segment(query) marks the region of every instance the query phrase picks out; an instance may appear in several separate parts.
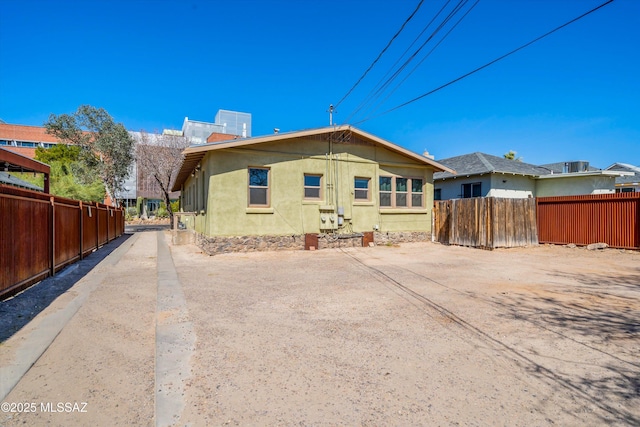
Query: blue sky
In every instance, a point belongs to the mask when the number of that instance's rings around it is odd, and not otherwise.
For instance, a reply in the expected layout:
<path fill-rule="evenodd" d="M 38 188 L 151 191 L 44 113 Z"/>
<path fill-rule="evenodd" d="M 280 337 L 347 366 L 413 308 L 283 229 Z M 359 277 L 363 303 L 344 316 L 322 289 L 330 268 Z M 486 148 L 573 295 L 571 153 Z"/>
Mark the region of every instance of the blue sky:
<path fill-rule="evenodd" d="M 328 126 L 328 105 L 337 105 L 418 5 L 418 0 L 236 0 L 152 0 L 71 1 L 0 0 L 0 118 L 7 123 L 41 125 L 50 114 L 71 113 L 82 103 L 104 108 L 130 130 L 180 129 L 184 118 L 211 122 L 219 108 L 252 113 L 253 136 L 268 134 L 276 128 L 286 131 Z M 407 78 L 397 90 L 381 95 L 382 105 L 372 112 L 366 109 L 352 115 L 446 1 L 427 0 L 356 89 L 337 107 L 336 123 L 348 123 L 417 152 L 429 151 L 439 159 L 477 151 L 498 155 L 514 149 L 524 161 L 537 164 L 584 159 L 603 169 L 615 161 L 640 165 L 640 0 L 618 0 L 529 47 L 469 77 L 392 113 L 379 114 L 448 82 L 508 52 L 599 5 L 606 0 L 480 0 L 440 44 L 410 75 L 402 74 L 395 82 Z M 413 68 L 453 24 L 436 34 L 406 70 Z M 470 0 L 462 11 L 467 11 L 476 0 Z M 450 1 L 447 11 L 458 1 Z"/>

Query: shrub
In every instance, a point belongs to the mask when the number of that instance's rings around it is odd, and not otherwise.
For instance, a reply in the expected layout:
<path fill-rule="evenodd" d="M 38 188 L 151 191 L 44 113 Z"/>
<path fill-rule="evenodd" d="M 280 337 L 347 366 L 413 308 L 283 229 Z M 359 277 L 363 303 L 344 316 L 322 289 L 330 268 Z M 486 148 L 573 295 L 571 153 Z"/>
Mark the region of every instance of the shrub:
<path fill-rule="evenodd" d="M 158 209 L 155 216 L 158 218 L 167 218 L 169 215 L 168 211 L 165 207 L 161 205 Z"/>
<path fill-rule="evenodd" d="M 137 211 L 136 207 L 128 207 L 125 212 L 125 220 L 128 221 L 132 220 L 133 218 L 137 217 Z"/>

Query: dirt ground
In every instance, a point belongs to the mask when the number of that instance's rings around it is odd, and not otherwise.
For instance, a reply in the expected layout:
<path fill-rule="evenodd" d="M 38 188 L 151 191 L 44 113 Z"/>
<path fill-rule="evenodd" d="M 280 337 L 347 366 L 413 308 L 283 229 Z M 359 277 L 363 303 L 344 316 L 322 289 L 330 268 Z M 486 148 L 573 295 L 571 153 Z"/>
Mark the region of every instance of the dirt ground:
<path fill-rule="evenodd" d="M 196 340 L 183 383 L 182 411 L 175 425 L 353 425 L 374 426 L 441 425 L 569 426 L 640 425 L 640 253 L 610 249 L 594 252 L 585 249 L 547 246 L 489 251 L 427 243 L 355 249 L 226 254 L 209 258 L 193 246 L 173 246 L 171 252 Z M 141 234 L 116 264 L 100 265 L 90 274 L 100 275 L 102 282 L 3 402 L 87 402 L 87 413 L 0 413 L 1 425 L 154 425 L 154 345 L 157 320 L 156 231 Z M 36 319 L 0 346 L 0 363 L 11 359 L 33 325 L 48 311 L 58 309 L 81 282 L 58 299 Z"/>

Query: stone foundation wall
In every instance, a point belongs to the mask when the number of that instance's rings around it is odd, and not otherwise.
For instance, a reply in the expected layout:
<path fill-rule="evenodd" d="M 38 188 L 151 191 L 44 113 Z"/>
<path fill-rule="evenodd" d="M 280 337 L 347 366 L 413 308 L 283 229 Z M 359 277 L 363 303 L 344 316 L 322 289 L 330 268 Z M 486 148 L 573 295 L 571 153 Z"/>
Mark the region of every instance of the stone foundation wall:
<path fill-rule="evenodd" d="M 233 237 L 225 236 L 211 237 L 196 233 L 195 242 L 205 253 L 212 255 L 224 253 L 284 250 L 305 250 L 305 235 L 271 236 L 237 236 Z M 425 232 L 374 232 L 374 241 L 376 245 L 431 241 L 431 233 Z M 347 235 L 329 235 L 319 234 L 318 239 L 318 249 L 362 247 L 363 238 L 361 234 Z"/>
<path fill-rule="evenodd" d="M 322 234 L 318 236 L 318 249 L 339 248 L 362 247 L 362 235 L 358 234 L 352 235 L 336 235 Z"/>
<path fill-rule="evenodd" d="M 420 242 L 426 242 L 431 241 L 431 232 L 374 232 L 374 240 L 376 245 L 395 244 L 401 243 Z"/>
<path fill-rule="evenodd" d="M 200 247 L 205 253 L 212 255 L 224 253 L 237 252 L 271 251 L 276 250 L 304 250 L 304 235 L 270 236 L 244 236 L 230 237 L 226 236 L 214 237 L 205 236 L 198 233 L 196 237 L 196 245 Z"/>

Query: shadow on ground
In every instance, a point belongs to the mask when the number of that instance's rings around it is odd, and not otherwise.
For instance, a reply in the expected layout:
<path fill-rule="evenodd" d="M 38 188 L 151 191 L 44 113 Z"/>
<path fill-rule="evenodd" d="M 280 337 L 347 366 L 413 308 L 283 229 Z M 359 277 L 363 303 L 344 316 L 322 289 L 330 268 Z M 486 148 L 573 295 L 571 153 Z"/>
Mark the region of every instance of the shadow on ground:
<path fill-rule="evenodd" d="M 629 425 L 640 425 L 640 417 L 637 412 L 630 409 L 640 406 L 640 362 L 637 358 L 637 352 L 640 347 L 640 274 L 632 273 L 613 277 L 598 275 L 565 275 L 576 281 L 575 285 L 558 290 L 557 294 L 533 295 L 514 294 L 501 299 L 499 304 L 507 309 L 507 317 L 533 323 L 542 328 L 601 353 L 604 357 L 603 362 L 594 366 L 594 370 L 581 375 L 567 375 L 547 369 L 531 360 L 528 369 L 533 375 L 545 377 L 558 387 L 570 390 L 590 403 L 606 411 L 611 418 L 602 419 L 603 425 L 622 422 Z M 574 360 L 574 364 L 583 364 L 582 360 Z M 626 404 L 609 404 L 622 401 Z M 555 273 L 561 277 L 565 274 Z"/>
<path fill-rule="evenodd" d="M 68 266 L 54 276 L 37 283 L 18 294 L 6 300 L 0 302 L 0 343 L 5 341 L 27 324 L 49 305 L 58 297 L 73 286 L 94 268 L 98 264 L 116 249 L 130 238 L 131 234 L 125 234 L 105 245 L 82 260 Z"/>
<path fill-rule="evenodd" d="M 140 224 L 138 225 L 133 224 L 125 226 L 125 232 L 128 233 L 140 232 L 155 231 L 170 230 L 170 226 L 167 224 Z"/>

